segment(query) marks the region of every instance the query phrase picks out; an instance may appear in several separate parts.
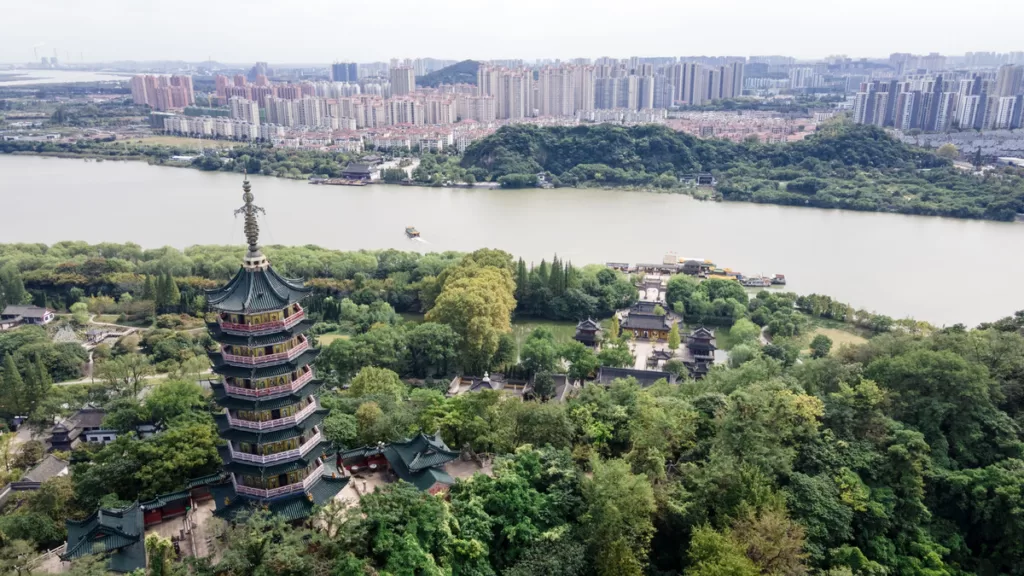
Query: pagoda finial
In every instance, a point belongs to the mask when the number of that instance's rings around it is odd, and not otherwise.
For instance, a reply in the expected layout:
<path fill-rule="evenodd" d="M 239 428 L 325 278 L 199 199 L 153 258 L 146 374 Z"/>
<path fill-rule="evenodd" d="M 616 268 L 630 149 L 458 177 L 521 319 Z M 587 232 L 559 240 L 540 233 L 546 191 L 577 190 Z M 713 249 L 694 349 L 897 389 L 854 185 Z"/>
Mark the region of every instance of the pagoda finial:
<path fill-rule="evenodd" d="M 265 214 L 265 210 L 261 207 L 257 206 L 253 204 L 254 196 L 251 191 L 251 186 L 247 176 L 247 171 L 244 171 L 243 190 L 243 201 L 246 203 L 240 208 L 235 211 L 235 215 L 244 214 L 244 231 L 247 239 L 248 249 L 246 260 L 248 262 L 262 257 L 258 244 L 259 232 L 259 228 L 257 220 L 257 214 L 261 213 Z"/>

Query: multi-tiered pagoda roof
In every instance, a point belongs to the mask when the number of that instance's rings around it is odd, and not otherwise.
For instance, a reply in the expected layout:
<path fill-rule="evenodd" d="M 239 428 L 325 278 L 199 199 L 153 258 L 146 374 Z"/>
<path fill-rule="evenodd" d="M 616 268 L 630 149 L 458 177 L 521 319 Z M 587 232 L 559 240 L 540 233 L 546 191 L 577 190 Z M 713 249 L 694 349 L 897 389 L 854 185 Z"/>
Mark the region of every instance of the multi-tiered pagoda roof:
<path fill-rule="evenodd" d="M 306 334 L 311 326 L 300 303 L 311 292 L 301 281 L 280 276 L 259 249 L 257 216 L 263 210 L 255 205 L 247 178 L 243 185 L 245 205 L 235 213 L 244 214 L 248 249 L 239 272 L 225 286 L 207 292 L 208 305 L 218 318 L 207 326 L 219 349 L 209 352 L 213 371 L 222 378 L 211 385 L 217 404 L 225 410 L 214 417 L 224 444 L 220 449 L 228 482 L 211 487 L 219 515 L 230 516 L 248 507 L 259 506 L 281 514 L 290 520 L 308 517 L 314 505 L 324 505 L 343 488 L 347 480 L 337 469 L 334 456 L 326 453 L 328 444 L 320 430 L 327 411 L 319 406 L 317 397 L 321 384 L 312 365 L 320 350 L 313 348 Z"/>

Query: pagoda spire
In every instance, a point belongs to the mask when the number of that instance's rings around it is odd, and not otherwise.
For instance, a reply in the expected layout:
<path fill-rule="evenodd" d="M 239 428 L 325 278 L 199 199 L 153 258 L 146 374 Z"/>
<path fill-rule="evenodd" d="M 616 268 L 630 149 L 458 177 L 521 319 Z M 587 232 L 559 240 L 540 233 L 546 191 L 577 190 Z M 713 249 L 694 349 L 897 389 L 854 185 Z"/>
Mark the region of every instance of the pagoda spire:
<path fill-rule="evenodd" d="M 257 213 L 266 214 L 264 209 L 253 204 L 254 196 L 251 191 L 251 186 L 247 176 L 247 171 L 244 171 L 243 190 L 243 197 L 244 205 L 235 211 L 235 215 L 244 214 L 244 232 L 246 236 L 248 247 L 248 252 L 245 258 L 246 266 L 254 266 L 265 264 L 266 260 L 261 253 L 259 245 L 259 228 L 257 220 Z"/>

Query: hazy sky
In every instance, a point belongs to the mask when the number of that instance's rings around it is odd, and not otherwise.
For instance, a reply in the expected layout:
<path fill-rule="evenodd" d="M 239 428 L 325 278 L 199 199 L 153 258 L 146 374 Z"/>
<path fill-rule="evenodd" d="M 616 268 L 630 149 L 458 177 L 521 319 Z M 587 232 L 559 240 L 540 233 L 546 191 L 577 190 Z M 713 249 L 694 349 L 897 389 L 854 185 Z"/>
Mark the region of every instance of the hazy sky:
<path fill-rule="evenodd" d="M 507 0 L 393 0 L 356 2 L 343 0 L 0 0 L 0 62 L 33 61 L 33 46 L 43 54 L 88 61 L 172 59 L 198 61 L 211 57 L 221 62 L 324 63 L 335 60 L 376 61 L 397 57 L 433 57 L 450 59 L 539 58 L 779 54 L 810 58 L 836 54 L 855 56 L 886 56 L 892 52 L 961 54 L 967 51 L 1024 51 L 1024 0 L 841 0 Z"/>

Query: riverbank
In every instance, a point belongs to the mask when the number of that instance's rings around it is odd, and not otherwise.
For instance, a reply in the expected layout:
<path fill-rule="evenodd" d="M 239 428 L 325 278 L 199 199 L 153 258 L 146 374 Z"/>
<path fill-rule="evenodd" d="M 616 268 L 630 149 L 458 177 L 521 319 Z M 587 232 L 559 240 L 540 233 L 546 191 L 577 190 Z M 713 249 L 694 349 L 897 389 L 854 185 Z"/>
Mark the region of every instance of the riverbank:
<path fill-rule="evenodd" d="M 745 170 L 732 169 L 723 173 L 717 186 L 697 186 L 672 178 L 659 177 L 652 182 L 631 184 L 602 182 L 600 173 L 571 184 L 555 179 L 542 188 L 537 181 L 525 186 L 501 186 L 505 190 L 540 190 L 593 189 L 684 195 L 703 200 L 841 210 L 1012 222 L 1020 220 L 1017 205 L 1024 205 L 1024 177 L 1010 169 L 1003 169 L 999 176 L 980 179 L 953 173 L 938 172 L 903 175 L 874 171 L 859 171 L 847 178 L 796 177 L 784 170 L 752 176 Z M 121 140 L 107 142 L 67 143 L 12 141 L 0 142 L 0 153 L 68 158 L 144 161 L 157 166 L 194 168 L 202 171 L 241 173 L 243 168 L 269 176 L 291 180 L 307 180 L 312 177 L 338 177 L 348 162 L 358 160 L 357 155 L 256 147 L 239 144 L 230 149 L 219 140 L 215 155 L 209 155 L 209 149 L 174 145 L 173 141 L 152 145 L 142 140 Z M 395 182 L 396 185 L 437 188 L 460 187 L 477 189 L 496 186 L 479 180 L 473 185 L 445 175 L 439 178 L 434 175 L 429 182 Z M 171 160 L 183 156 L 196 158 L 188 161 Z"/>

